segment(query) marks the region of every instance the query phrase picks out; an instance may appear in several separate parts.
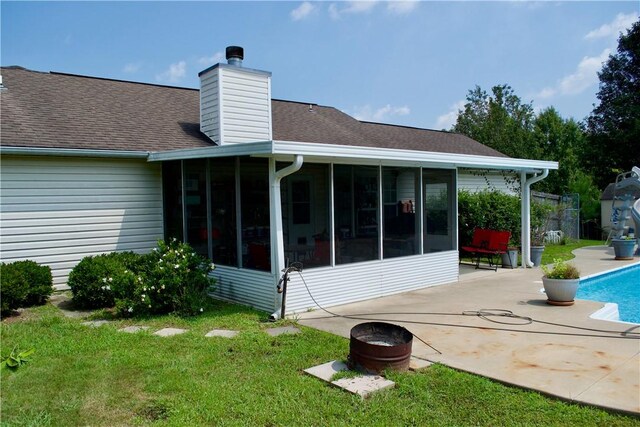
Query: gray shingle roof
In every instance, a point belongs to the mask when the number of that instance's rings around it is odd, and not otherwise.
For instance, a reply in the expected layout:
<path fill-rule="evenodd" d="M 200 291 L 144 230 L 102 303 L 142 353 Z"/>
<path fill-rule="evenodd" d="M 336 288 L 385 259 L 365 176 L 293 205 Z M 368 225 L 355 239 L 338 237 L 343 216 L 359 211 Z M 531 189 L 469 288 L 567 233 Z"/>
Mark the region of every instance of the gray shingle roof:
<path fill-rule="evenodd" d="M 199 90 L 64 74 L 36 72 L 17 67 L 3 67 L 1 72 L 6 90 L 0 92 L 2 145 L 24 147 L 159 151 L 213 146 L 212 142 L 199 131 Z M 506 157 L 502 154 L 465 136 L 453 133 L 359 121 L 335 108 L 288 101 L 272 100 L 273 136 L 275 140 L 333 144 Z"/>

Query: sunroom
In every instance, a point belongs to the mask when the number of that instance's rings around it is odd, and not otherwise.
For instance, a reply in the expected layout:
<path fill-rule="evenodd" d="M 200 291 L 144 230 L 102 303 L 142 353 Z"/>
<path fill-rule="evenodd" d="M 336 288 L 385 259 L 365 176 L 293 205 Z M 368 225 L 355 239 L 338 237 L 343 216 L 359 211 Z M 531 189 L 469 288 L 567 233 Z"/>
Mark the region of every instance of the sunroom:
<path fill-rule="evenodd" d="M 370 147 L 359 147 L 286 141 L 266 141 L 151 154 L 149 160 L 162 162 L 163 178 L 165 237 L 184 240 L 216 264 L 217 296 L 278 313 L 281 302 L 276 286 L 285 266 L 297 261 L 303 271 L 290 277 L 286 304 L 288 313 L 314 308 L 317 304 L 329 306 L 458 281 L 457 214 L 457 171 L 469 167 L 518 171 L 525 189 L 547 169 L 557 167 L 553 162 Z M 528 218 L 528 203 L 523 196 L 523 211 Z"/>

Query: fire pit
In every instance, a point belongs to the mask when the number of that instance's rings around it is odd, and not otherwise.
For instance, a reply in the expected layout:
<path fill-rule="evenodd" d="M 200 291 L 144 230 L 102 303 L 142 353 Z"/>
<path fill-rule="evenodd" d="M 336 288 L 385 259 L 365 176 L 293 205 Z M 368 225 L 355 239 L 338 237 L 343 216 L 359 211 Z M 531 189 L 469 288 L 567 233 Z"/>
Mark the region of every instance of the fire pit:
<path fill-rule="evenodd" d="M 392 324 L 380 322 L 370 322 L 357 325 L 351 329 L 349 363 L 350 368 L 377 374 L 388 368 L 399 371 L 407 370 L 410 362 L 413 334 L 403 327 Z"/>

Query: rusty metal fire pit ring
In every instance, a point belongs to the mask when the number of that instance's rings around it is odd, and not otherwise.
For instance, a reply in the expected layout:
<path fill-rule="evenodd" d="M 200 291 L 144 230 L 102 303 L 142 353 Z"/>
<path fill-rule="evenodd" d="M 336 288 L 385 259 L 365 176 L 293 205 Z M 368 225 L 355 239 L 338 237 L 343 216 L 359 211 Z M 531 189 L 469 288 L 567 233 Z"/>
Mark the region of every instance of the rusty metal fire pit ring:
<path fill-rule="evenodd" d="M 407 370 L 409 366 L 412 348 L 413 334 L 403 327 L 393 324 L 381 322 L 369 322 L 356 325 L 351 329 L 349 363 L 350 368 L 375 374 L 379 374 L 386 369 L 401 371 Z"/>

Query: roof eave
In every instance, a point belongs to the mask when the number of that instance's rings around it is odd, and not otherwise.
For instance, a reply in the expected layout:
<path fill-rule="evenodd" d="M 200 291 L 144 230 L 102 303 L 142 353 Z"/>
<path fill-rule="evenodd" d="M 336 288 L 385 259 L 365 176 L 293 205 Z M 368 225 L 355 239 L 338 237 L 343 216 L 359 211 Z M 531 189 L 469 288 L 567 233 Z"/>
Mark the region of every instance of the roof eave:
<path fill-rule="evenodd" d="M 242 155 L 261 156 L 279 156 L 302 155 L 312 158 L 317 161 L 348 162 L 407 165 L 430 167 L 457 168 L 475 168 L 522 171 L 530 172 L 547 169 L 552 170 L 558 169 L 558 162 L 502 157 L 396 149 L 329 144 L 274 140 L 192 149 L 186 149 L 151 153 L 148 161 L 160 161 L 177 160 L 212 157 L 222 157 Z"/>
<path fill-rule="evenodd" d="M 0 154 L 5 155 L 38 156 L 51 156 L 74 157 L 100 157 L 117 158 L 146 159 L 150 153 L 146 151 L 120 150 L 85 149 L 50 148 L 48 147 L 28 147 L 6 146 L 0 146 Z"/>

